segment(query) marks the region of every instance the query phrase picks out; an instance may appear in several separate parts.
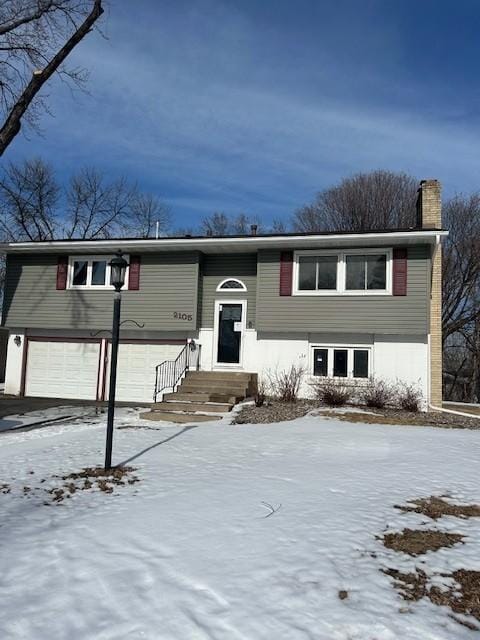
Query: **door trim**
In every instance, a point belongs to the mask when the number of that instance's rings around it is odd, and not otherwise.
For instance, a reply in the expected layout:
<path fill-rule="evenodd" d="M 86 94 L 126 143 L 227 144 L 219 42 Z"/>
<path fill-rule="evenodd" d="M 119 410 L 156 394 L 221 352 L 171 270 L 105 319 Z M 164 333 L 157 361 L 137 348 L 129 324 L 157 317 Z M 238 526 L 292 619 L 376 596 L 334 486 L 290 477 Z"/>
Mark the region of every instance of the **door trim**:
<path fill-rule="evenodd" d="M 212 358 L 212 367 L 222 369 L 226 368 L 243 369 L 243 362 L 244 340 L 246 328 L 247 303 L 247 299 L 220 299 L 215 300 L 214 313 L 213 351 Z M 236 304 L 242 306 L 242 327 L 239 358 L 239 363 L 226 363 L 218 362 L 218 343 L 220 304 Z"/>

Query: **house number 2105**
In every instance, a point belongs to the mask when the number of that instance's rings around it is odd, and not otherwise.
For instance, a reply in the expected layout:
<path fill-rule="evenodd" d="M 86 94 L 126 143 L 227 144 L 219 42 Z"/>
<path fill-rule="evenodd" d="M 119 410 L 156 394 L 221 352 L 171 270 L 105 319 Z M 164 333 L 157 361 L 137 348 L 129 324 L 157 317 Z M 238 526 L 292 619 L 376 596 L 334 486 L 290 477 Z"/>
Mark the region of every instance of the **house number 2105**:
<path fill-rule="evenodd" d="M 192 314 L 182 313 L 177 312 L 173 312 L 173 318 L 179 320 L 187 321 L 191 321 L 193 317 Z"/>

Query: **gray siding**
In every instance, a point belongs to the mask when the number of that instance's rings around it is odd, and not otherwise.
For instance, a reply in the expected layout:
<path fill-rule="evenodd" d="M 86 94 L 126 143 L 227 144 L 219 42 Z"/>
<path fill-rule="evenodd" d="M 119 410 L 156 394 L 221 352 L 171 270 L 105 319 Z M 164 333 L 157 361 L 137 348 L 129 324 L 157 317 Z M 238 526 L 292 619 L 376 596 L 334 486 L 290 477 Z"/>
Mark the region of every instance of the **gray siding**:
<path fill-rule="evenodd" d="M 276 251 L 263 251 L 259 252 L 257 287 L 257 331 L 298 331 L 313 332 L 320 331 L 337 332 L 399 334 L 424 334 L 428 333 L 430 269 L 430 250 L 428 246 L 421 245 L 408 248 L 407 296 L 294 296 L 280 297 L 279 292 L 280 253 Z"/>
<path fill-rule="evenodd" d="M 112 291 L 56 290 L 57 256 L 48 254 L 30 255 L 8 255 L 4 304 L 3 324 L 13 327 L 42 328 L 107 329 L 111 327 L 113 298 Z M 141 256 L 140 290 L 122 292 L 122 320 L 129 319 L 145 325 L 144 329 L 149 331 L 162 330 L 182 331 L 195 329 L 197 325 L 197 309 L 199 254 L 191 253 L 145 254 Z M 174 319 L 174 312 L 181 314 L 191 314 L 192 320 Z M 136 329 L 131 323 L 124 328 Z"/>
<path fill-rule="evenodd" d="M 214 302 L 219 299 L 247 300 L 247 326 L 255 329 L 256 305 L 256 290 L 257 254 L 236 254 L 224 255 L 204 255 L 201 271 L 200 302 L 200 328 L 214 328 Z M 243 281 L 248 291 L 225 291 L 217 292 L 216 289 L 221 281 L 230 277 Z"/>

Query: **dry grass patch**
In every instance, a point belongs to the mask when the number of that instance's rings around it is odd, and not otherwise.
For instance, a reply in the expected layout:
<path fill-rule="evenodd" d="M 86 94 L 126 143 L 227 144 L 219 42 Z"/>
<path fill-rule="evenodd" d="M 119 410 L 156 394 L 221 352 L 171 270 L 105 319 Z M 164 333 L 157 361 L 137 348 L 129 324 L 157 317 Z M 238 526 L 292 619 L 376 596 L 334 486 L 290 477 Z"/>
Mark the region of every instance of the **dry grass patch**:
<path fill-rule="evenodd" d="M 337 412 L 325 409 L 326 410 L 319 410 L 315 415 L 336 419 L 341 421 L 371 424 L 396 425 L 427 426 L 433 426 L 445 428 L 480 429 L 480 419 L 476 418 L 472 418 L 439 412 L 411 412 L 392 409 L 383 409 L 381 411 L 372 412 L 370 409 L 369 412 L 352 411 L 344 413 Z"/>
<path fill-rule="evenodd" d="M 428 596 L 434 604 L 446 606 L 450 607 L 454 613 L 460 614 L 469 615 L 480 621 L 480 572 L 460 569 L 447 576 L 453 578 L 458 585 L 447 590 L 441 589 L 436 586 L 432 586 L 429 591 Z M 473 630 L 480 630 L 479 627 L 465 623 L 467 622 L 454 618 L 459 622 L 467 626 Z"/>
<path fill-rule="evenodd" d="M 447 607 L 452 611 L 451 617 L 457 622 L 474 631 L 479 631 L 480 627 L 465 619 L 460 618 L 453 614 L 468 616 L 480 621 L 480 572 L 461 569 L 449 574 L 440 574 L 446 578 L 453 578 L 456 584 L 450 587 L 429 586 L 427 575 L 423 571 L 418 569 L 413 573 L 403 573 L 395 569 L 382 569 L 385 574 L 393 578 L 395 586 L 402 598 L 407 601 L 414 602 L 426 597 L 434 604 Z"/>
<path fill-rule="evenodd" d="M 461 518 L 480 517 L 480 505 L 459 505 L 450 503 L 440 497 L 432 496 L 425 498 L 421 498 L 408 501 L 407 505 L 395 505 L 395 508 L 405 512 L 413 512 L 425 515 L 435 520 L 443 516 L 455 516 Z"/>
<path fill-rule="evenodd" d="M 52 500 L 57 503 L 61 502 L 66 498 L 70 498 L 71 495 L 78 491 L 89 490 L 95 487 L 106 493 L 113 493 L 115 486 L 123 486 L 127 484 L 133 484 L 139 481 L 139 478 L 132 473 L 136 470 L 134 467 L 122 466 L 106 471 L 101 467 L 85 468 L 79 472 L 75 472 L 64 476 L 54 476 L 64 481 L 62 486 L 49 489 L 48 493 L 52 496 Z"/>
<path fill-rule="evenodd" d="M 427 594 L 427 575 L 421 570 L 411 573 L 404 573 L 390 567 L 389 569 L 382 569 L 382 572 L 393 578 L 395 586 L 403 599 L 407 601 L 418 601 Z"/>
<path fill-rule="evenodd" d="M 415 556 L 423 554 L 429 551 L 436 551 L 441 548 L 450 547 L 463 541 L 464 535 L 431 530 L 424 531 L 420 530 L 414 530 L 406 528 L 402 532 L 385 534 L 382 539 L 384 546 L 395 551 L 400 551 Z"/>
<path fill-rule="evenodd" d="M 0 493 L 4 494 L 8 494 L 11 492 L 11 488 L 9 484 L 5 483 L 1 484 L 0 485 Z"/>

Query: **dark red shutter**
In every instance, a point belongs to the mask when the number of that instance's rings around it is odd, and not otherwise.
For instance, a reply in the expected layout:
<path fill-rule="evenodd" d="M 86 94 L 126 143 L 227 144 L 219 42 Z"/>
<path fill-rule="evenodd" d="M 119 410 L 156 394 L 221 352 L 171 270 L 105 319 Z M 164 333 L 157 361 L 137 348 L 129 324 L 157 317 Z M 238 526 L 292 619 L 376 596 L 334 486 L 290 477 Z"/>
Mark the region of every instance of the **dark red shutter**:
<path fill-rule="evenodd" d="M 393 248 L 393 296 L 403 296 L 407 295 L 407 248 Z"/>
<path fill-rule="evenodd" d="M 283 251 L 280 255 L 280 273 L 279 292 L 280 296 L 292 296 L 293 263 L 293 251 Z"/>
<path fill-rule="evenodd" d="M 140 282 L 140 267 L 141 259 L 139 255 L 135 255 L 130 256 L 129 276 L 128 289 L 131 290 L 139 290 Z"/>
<path fill-rule="evenodd" d="M 57 267 L 56 290 L 65 290 L 67 285 L 68 265 L 68 256 L 58 256 Z"/>

